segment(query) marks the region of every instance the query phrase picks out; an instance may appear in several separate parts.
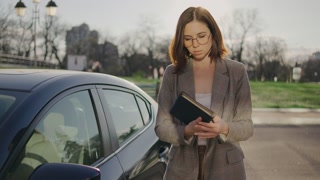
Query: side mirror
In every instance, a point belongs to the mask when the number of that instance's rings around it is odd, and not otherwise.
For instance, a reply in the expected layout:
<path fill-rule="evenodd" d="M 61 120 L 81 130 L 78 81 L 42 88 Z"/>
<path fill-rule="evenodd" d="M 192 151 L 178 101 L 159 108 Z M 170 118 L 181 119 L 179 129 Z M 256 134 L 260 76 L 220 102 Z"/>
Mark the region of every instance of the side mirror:
<path fill-rule="evenodd" d="M 58 180 L 56 179 L 63 180 L 71 180 L 69 179 L 78 180 L 100 180 L 100 170 L 96 168 L 88 166 L 76 164 L 66 163 L 45 163 L 36 168 L 31 175 L 30 174 L 29 180 Z"/>

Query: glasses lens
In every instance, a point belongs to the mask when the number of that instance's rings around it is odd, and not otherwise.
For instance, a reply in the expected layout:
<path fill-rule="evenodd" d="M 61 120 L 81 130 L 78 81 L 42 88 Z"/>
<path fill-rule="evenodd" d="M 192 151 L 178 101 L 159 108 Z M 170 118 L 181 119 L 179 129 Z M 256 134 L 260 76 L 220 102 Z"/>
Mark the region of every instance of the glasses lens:
<path fill-rule="evenodd" d="M 208 35 L 201 35 L 196 38 L 192 38 L 194 39 L 190 38 L 184 40 L 184 42 L 185 46 L 188 47 L 192 46 L 195 40 L 196 40 L 198 44 L 203 45 L 207 43 L 208 43 L 210 34 Z"/>
<path fill-rule="evenodd" d="M 197 37 L 197 40 L 199 44 L 203 45 L 207 43 L 209 39 L 208 36 L 209 35 L 204 35 L 206 36 L 201 36 Z"/>

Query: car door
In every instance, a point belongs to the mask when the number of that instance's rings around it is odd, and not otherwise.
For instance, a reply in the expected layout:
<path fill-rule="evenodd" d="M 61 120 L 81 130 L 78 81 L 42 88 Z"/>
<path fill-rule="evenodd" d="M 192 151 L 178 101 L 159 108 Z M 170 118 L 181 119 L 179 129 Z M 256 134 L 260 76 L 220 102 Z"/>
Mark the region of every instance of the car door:
<path fill-rule="evenodd" d="M 103 173 L 103 177 L 109 177 L 106 179 L 120 179 L 123 173 L 122 169 L 118 160 L 111 152 L 111 146 L 108 129 L 106 124 L 97 92 L 94 86 L 86 86 L 72 89 L 59 95 L 49 102 L 39 113 L 40 118 L 35 118 L 35 122 L 31 125 L 26 134 L 29 138 L 21 150 L 15 161 L 8 171 L 7 180 L 20 180 L 27 179 L 34 170 L 41 165 L 47 163 L 72 163 L 98 167 L 99 165 L 104 164 Z"/>
<path fill-rule="evenodd" d="M 142 95 L 134 91 L 125 88 L 108 86 L 101 86 L 98 90 L 102 100 L 105 114 L 106 114 L 108 125 L 110 130 L 110 134 L 113 146 L 113 150 L 119 160 L 124 171 L 124 175 L 125 179 L 162 179 L 165 170 L 166 164 L 159 158 L 159 154 L 163 149 L 164 144 L 160 142 L 154 132 L 155 114 L 154 105 L 146 98 Z"/>

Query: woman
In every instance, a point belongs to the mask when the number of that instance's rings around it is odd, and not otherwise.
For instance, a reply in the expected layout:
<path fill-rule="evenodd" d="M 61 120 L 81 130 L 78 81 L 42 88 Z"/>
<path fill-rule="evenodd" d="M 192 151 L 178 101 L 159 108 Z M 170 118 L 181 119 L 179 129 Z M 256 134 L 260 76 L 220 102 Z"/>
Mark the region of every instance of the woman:
<path fill-rule="evenodd" d="M 243 64 L 225 58 L 227 51 L 224 45 L 221 32 L 212 15 L 205 9 L 201 7 L 189 7 L 181 15 L 178 21 L 175 35 L 169 48 L 170 57 L 172 64 L 167 67 L 164 73 L 162 84 L 159 91 L 158 98 L 159 105 L 155 130 L 158 136 L 161 140 L 172 144 L 169 154 L 169 160 L 164 179 L 179 180 L 177 179 L 190 180 L 202 179 L 209 180 L 216 179 L 220 180 L 227 179 L 246 179 L 243 160 L 244 156 L 239 142 L 246 140 L 253 135 L 253 123 L 251 118 L 252 110 L 250 87 L 249 82 L 245 68 Z M 212 123 L 201 122 L 201 117 L 197 118 L 187 125 L 183 124 L 169 113 L 171 107 L 178 94 L 183 91 L 190 95 L 190 96 L 216 113 Z"/>

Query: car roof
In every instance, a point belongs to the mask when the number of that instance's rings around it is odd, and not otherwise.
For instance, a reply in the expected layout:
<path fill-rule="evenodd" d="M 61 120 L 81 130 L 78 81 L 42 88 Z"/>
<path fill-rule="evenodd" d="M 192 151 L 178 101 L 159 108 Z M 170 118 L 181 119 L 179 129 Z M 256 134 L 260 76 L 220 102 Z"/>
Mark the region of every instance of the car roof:
<path fill-rule="evenodd" d="M 124 86 L 128 86 L 132 85 L 131 87 L 135 89 L 133 84 L 128 81 L 122 79 L 115 76 L 99 73 L 66 70 L 50 69 L 2 69 L 0 72 L 0 89 L 5 89 L 23 91 L 31 91 L 35 88 L 46 82 L 51 81 L 64 81 L 66 83 L 70 83 L 75 85 L 86 84 L 106 84 L 107 82 L 114 85 Z M 69 79 L 66 82 L 65 79 Z"/>

